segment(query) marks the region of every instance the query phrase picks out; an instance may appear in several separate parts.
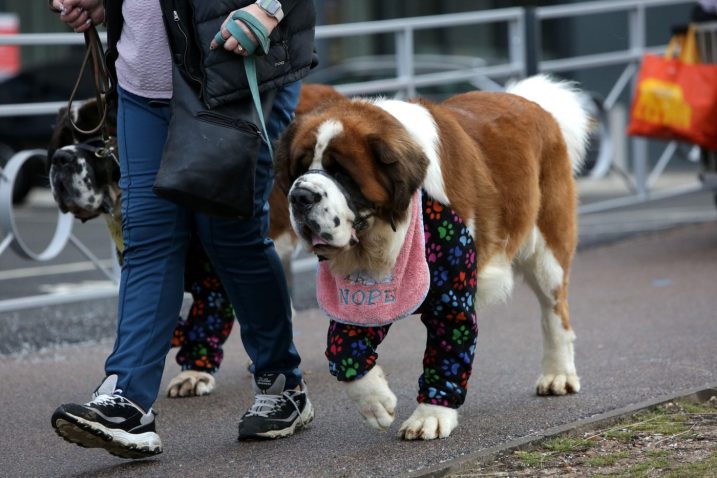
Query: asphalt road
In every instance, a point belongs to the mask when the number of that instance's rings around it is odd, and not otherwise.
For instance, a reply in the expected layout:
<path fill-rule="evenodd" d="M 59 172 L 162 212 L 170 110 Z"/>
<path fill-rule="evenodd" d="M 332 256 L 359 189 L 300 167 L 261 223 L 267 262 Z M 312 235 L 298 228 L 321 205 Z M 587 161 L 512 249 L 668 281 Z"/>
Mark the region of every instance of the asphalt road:
<path fill-rule="evenodd" d="M 296 343 L 301 355 L 317 417 L 311 425 L 293 438 L 270 442 L 236 442 L 237 420 L 252 400 L 245 356 L 236 333 L 229 340 L 215 395 L 190 399 L 158 398 L 158 428 L 166 451 L 156 458 L 131 462 L 113 457 L 100 450 L 86 450 L 60 440 L 52 431 L 48 420 L 55 407 L 66 401 L 86 401 L 103 374 L 102 363 L 111 348 L 111 333 L 104 340 L 41 348 L 30 346 L 0 356 L 0 400 L 3 423 L 0 433 L 0 476 L 79 477 L 173 476 L 390 477 L 413 474 L 460 457 L 550 428 L 661 396 L 717 383 L 717 292 L 717 221 L 712 220 L 708 217 L 674 229 L 625 238 L 625 234 L 603 234 L 588 247 L 583 243 L 572 272 L 570 299 L 573 325 L 577 333 L 576 360 L 583 388 L 580 394 L 566 397 L 536 397 L 532 389 L 540 370 L 539 315 L 535 299 L 524 286 L 518 286 L 510 303 L 490 308 L 479 316 L 480 332 L 475 367 L 459 427 L 449 439 L 429 442 L 401 442 L 396 436 L 399 424 L 413 411 L 425 335 L 421 322 L 412 317 L 395 324 L 378 353 L 399 401 L 398 418 L 388 433 L 379 433 L 365 426 L 329 372 L 323 352 L 327 321 L 315 308 L 303 308 L 295 318 Z M 38 312 L 29 310 L 14 317 L 0 316 L 0 337 L 10 341 Z M 170 353 L 164 383 L 178 370 Z M 81 312 L 91 319 L 93 312 L 89 306 Z M 664 208 L 681 208 L 672 202 Z"/>

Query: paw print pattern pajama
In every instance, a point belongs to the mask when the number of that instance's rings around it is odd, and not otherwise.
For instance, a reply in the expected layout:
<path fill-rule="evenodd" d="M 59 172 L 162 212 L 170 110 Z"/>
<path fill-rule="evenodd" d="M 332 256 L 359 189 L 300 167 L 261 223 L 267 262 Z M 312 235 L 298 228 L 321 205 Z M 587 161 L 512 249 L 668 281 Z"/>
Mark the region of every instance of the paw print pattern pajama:
<path fill-rule="evenodd" d="M 418 402 L 456 408 L 460 407 L 464 402 L 476 347 L 478 328 L 474 302 L 477 289 L 476 249 L 472 238 L 463 221 L 454 210 L 435 201 L 424 192 L 422 202 L 426 247 L 426 256 L 431 276 L 431 285 L 427 297 L 417 311 L 427 330 L 427 343 L 423 360 L 423 373 L 419 379 Z M 331 320 L 328 333 L 326 355 L 329 361 L 330 372 L 341 381 L 351 381 L 363 377 L 376 363 L 378 346 L 386 336 L 390 326 L 366 327 L 344 324 Z"/>
<path fill-rule="evenodd" d="M 176 357 L 176 361 L 182 370 L 193 370 L 214 373 L 218 370 L 223 358 L 223 345 L 231 333 L 235 318 L 231 303 L 218 277 L 198 239 L 194 238 L 190 242 L 185 268 L 185 290 L 191 293 L 193 302 L 185 320 L 180 317 L 172 338 L 172 347 L 179 347 Z"/>

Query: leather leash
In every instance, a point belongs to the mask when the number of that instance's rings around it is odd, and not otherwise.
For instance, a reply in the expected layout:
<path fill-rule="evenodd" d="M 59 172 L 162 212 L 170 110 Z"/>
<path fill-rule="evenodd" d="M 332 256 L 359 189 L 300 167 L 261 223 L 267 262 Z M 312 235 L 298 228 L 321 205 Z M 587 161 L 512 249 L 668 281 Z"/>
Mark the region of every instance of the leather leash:
<path fill-rule="evenodd" d="M 118 163 L 118 158 L 114 152 L 115 146 L 107 125 L 108 108 L 107 97 L 112 88 L 109 74 L 105 59 L 104 51 L 97 29 L 93 24 L 84 34 L 86 48 L 85 55 L 78 76 L 68 100 L 67 106 L 69 121 L 76 132 L 83 135 L 92 135 L 100 132 L 104 143 L 104 148 L 98 148 L 95 154 L 101 157 L 108 156 Z M 84 130 L 77 125 L 71 113 L 73 103 L 88 64 L 91 64 L 96 102 L 100 120 L 94 127 L 88 130 Z"/>

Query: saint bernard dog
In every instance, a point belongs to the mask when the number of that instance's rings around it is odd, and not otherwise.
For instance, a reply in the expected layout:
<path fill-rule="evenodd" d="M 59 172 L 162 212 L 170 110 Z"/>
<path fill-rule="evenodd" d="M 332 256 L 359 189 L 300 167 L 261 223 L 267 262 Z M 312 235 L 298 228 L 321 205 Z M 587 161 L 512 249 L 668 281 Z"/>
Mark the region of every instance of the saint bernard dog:
<path fill-rule="evenodd" d="M 296 234 L 320 260 L 317 290 L 326 278 L 331 284 L 317 294 L 320 304 L 331 318 L 326 351 L 332 374 L 345 383 L 347 393 L 369 425 L 385 431 L 395 418 L 396 399 L 380 366 L 375 364 L 376 350 L 393 320 L 417 312 L 428 330 L 416 411 L 400 426 L 399 435 L 406 440 L 447 438 L 459 423 L 457 409 L 463 403 L 476 345 L 477 330 L 476 313 L 484 305 L 507 300 L 513 288 L 513 271 L 521 273 L 538 298 L 542 316 L 543 358 L 536 389 L 538 395 L 563 395 L 581 390 L 574 362 L 574 333 L 569 322 L 568 295 L 569 273 L 577 242 L 575 174 L 585 154 L 589 119 L 579 91 L 571 84 L 541 74 L 510 85 L 505 92 L 471 92 L 454 96 L 438 104 L 421 99 L 411 100 L 334 98 L 319 108 L 297 118 L 282 136 L 276 149 L 277 181 L 288 195 L 291 221 Z M 414 232 L 425 241 L 420 260 L 409 259 L 405 280 L 389 285 L 408 242 L 415 243 Z M 393 301 L 404 291 L 408 301 L 404 309 L 391 304 L 391 317 L 377 317 L 376 306 Z M 337 284 L 374 284 L 375 289 L 331 289 L 334 279 Z M 427 272 L 416 272 L 412 264 L 428 263 Z M 409 302 L 418 296 L 420 307 Z M 344 315 L 338 306 L 350 306 Z M 422 273 L 428 280 L 415 280 Z M 410 292 L 424 286 L 426 291 Z"/>

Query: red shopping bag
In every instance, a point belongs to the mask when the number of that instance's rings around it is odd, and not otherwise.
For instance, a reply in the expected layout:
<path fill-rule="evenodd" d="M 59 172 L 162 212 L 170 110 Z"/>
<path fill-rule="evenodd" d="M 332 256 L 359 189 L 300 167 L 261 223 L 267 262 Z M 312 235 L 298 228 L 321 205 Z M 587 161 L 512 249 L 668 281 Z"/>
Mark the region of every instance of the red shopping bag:
<path fill-rule="evenodd" d="M 676 139 L 696 144 L 712 150 L 717 150 L 717 64 L 699 64 L 695 43 L 694 30 L 691 26 L 683 37 L 673 37 L 664 57 L 650 54 L 645 54 L 639 73 L 638 82 L 631 109 L 630 123 L 628 129 L 628 134 L 668 140 Z M 680 51 L 679 57 L 675 57 L 675 51 L 678 47 Z"/>

